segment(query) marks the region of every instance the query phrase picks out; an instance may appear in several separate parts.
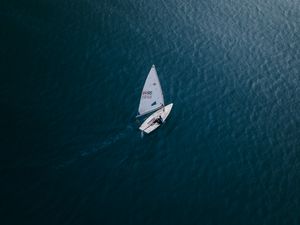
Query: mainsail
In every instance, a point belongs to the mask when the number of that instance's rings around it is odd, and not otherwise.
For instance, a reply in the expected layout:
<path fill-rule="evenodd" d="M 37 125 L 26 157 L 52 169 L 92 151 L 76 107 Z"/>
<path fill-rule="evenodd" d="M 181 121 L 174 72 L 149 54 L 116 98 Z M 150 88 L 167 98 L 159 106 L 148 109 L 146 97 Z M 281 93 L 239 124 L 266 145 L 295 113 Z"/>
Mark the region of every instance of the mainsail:
<path fill-rule="evenodd" d="M 164 104 L 164 100 L 162 91 L 160 83 L 157 74 L 157 72 L 154 65 L 153 65 L 148 75 L 143 88 L 140 100 L 139 108 L 138 111 L 140 115 L 143 115 L 151 112 L 157 109 L 162 107 Z"/>

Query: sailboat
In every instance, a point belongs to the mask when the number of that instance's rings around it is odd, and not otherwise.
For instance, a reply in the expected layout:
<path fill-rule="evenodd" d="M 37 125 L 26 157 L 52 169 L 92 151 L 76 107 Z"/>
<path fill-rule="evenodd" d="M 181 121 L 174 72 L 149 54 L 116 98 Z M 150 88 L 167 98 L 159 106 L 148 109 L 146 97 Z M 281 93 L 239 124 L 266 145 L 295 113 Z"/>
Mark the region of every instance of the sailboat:
<path fill-rule="evenodd" d="M 148 115 L 152 113 L 142 124 L 139 128 L 142 132 L 149 133 L 153 131 L 158 128 L 161 124 L 165 122 L 166 119 L 170 113 L 174 103 L 171 103 L 166 106 L 165 107 L 163 94 L 162 89 L 160 84 L 155 66 L 153 65 L 151 68 L 149 73 L 147 77 L 142 91 L 138 110 L 139 114 L 136 116 L 139 117 Z"/>

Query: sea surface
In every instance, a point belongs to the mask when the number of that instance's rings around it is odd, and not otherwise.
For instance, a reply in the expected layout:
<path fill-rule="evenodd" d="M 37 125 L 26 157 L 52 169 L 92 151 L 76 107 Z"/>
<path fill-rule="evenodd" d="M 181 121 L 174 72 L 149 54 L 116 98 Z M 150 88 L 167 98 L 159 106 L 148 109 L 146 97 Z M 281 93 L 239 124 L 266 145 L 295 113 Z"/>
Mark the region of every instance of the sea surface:
<path fill-rule="evenodd" d="M 7 225 L 169 225 L 300 225 L 300 0 L 69 0 L 1 0 L 0 5 L 0 128 L 0 225 Z M 143 85 L 152 64 L 156 66 L 165 97 L 165 103 L 175 103 L 167 123 L 149 135 L 142 136 L 137 127 L 143 122 L 135 119 Z"/>

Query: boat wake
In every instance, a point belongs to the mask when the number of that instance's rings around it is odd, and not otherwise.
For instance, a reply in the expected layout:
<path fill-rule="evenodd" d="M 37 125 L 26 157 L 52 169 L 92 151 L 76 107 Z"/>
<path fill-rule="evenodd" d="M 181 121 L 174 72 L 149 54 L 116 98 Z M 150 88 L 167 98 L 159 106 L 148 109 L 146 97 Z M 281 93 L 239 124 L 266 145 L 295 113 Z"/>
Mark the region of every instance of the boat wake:
<path fill-rule="evenodd" d="M 125 139 L 126 138 L 131 134 L 134 129 L 134 125 L 129 125 L 121 131 L 104 140 L 97 142 L 93 143 L 89 146 L 88 146 L 83 150 L 79 150 L 77 154 L 71 159 L 69 159 L 63 162 L 56 166 L 54 167 L 58 169 L 66 167 L 75 163 L 84 158 L 89 157 L 96 154 L 101 152 L 120 141 Z"/>
<path fill-rule="evenodd" d="M 121 131 L 114 135 L 113 135 L 105 140 L 94 144 L 88 151 L 81 151 L 81 154 L 79 154 L 83 157 L 91 155 L 103 150 L 120 141 L 128 137 L 133 130 L 135 128 L 131 125 L 129 125 Z"/>

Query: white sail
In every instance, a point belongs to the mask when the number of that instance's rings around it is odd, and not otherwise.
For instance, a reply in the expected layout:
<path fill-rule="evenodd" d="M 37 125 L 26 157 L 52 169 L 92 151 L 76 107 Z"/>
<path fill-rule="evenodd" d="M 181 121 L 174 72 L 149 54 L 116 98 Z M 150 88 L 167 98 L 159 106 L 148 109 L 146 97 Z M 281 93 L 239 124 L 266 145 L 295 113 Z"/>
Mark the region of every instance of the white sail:
<path fill-rule="evenodd" d="M 160 83 L 157 74 L 157 72 L 154 65 L 153 65 L 148 75 L 143 88 L 140 100 L 139 108 L 138 111 L 140 115 L 143 115 L 162 107 L 164 104 L 164 100 L 162 91 Z"/>

